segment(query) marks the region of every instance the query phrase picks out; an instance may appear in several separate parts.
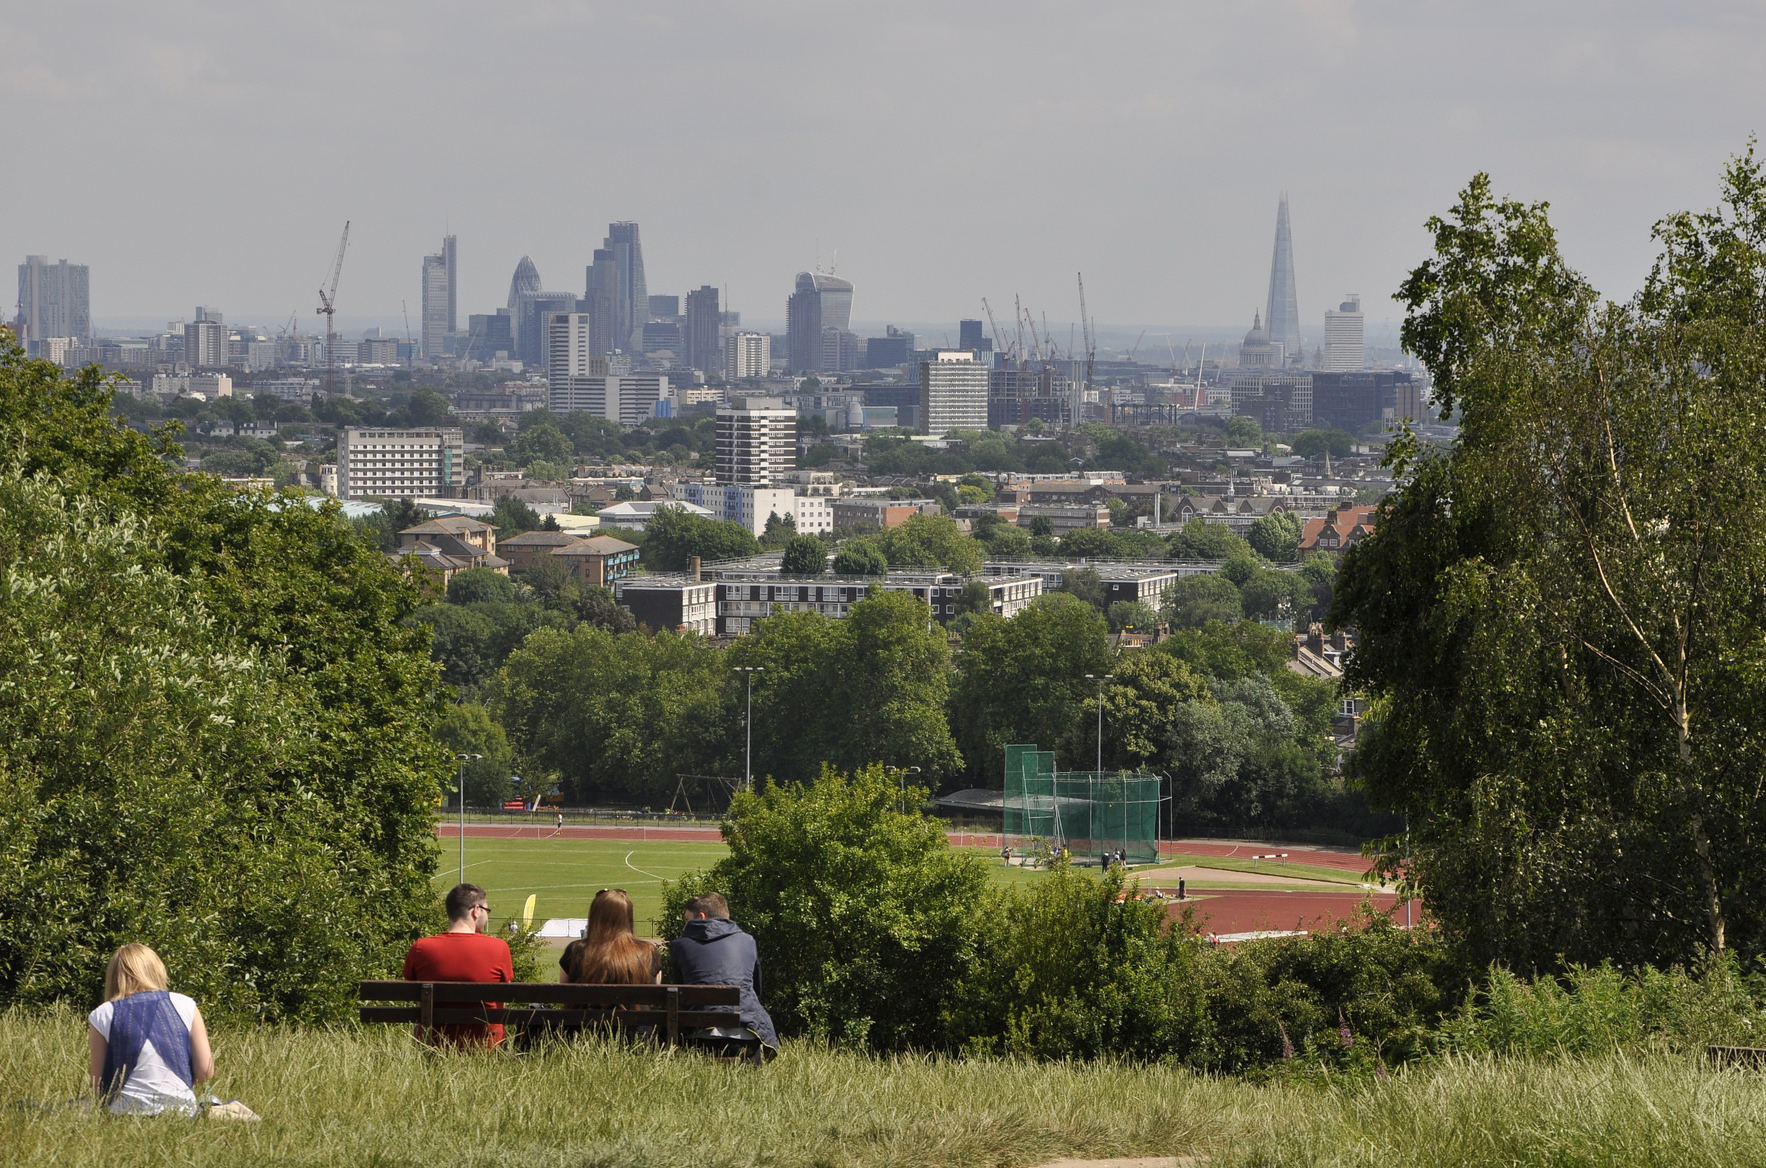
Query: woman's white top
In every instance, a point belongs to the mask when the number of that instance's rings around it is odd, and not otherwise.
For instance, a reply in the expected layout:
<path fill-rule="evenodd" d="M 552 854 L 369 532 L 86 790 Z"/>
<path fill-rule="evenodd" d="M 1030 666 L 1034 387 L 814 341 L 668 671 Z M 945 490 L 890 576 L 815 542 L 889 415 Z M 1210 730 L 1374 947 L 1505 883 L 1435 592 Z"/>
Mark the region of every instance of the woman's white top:
<path fill-rule="evenodd" d="M 195 1093 L 171 1069 L 150 1040 L 144 1043 L 137 1064 L 129 1069 L 121 1091 L 109 1108 L 115 1114 L 158 1114 L 168 1108 L 194 1117 L 198 1109 Z M 104 1002 L 89 1014 L 90 1025 L 109 1042 L 114 1003 Z M 192 1027 L 198 1006 L 191 997 L 171 992 L 170 1000 L 188 1031 Z"/>

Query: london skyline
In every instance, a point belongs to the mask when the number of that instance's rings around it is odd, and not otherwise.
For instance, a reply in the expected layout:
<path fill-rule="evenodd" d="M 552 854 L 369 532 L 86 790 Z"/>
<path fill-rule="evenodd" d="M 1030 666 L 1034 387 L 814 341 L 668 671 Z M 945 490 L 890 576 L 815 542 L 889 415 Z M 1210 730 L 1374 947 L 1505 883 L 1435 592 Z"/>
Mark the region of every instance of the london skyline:
<path fill-rule="evenodd" d="M 667 12 L 594 5 L 506 9 L 492 21 L 467 8 L 361 10 L 320 4 L 289 14 L 205 5 L 89 5 L 77 53 L 59 37 L 66 13 L 21 10 L 0 16 L 0 38 L 16 48 L 0 66 L 0 147 L 13 162 L 1 175 L 0 255 L 44 254 L 92 266 L 94 321 L 187 314 L 192 304 L 220 304 L 233 319 L 310 319 L 344 219 L 355 224 L 339 294 L 339 321 L 418 315 L 421 260 L 445 233 L 459 238 L 460 316 L 503 304 L 512 266 L 526 254 L 561 288 L 573 289 L 611 221 L 641 222 L 651 289 L 679 293 L 709 283 L 755 323 L 782 321 L 794 274 L 839 256 L 838 274 L 855 283 L 854 322 L 955 320 L 1017 295 L 1056 322 L 1077 318 L 1072 273 L 1082 270 L 1099 324 L 1183 322 L 1244 329 L 1266 298 L 1270 229 L 1280 191 L 1290 196 L 1301 327 L 1310 336 L 1341 296 L 1360 292 L 1371 326 L 1398 316 L 1390 292 L 1428 247 L 1423 227 L 1479 169 L 1514 198 L 1550 200 L 1567 258 L 1610 295 L 1625 296 L 1647 272 L 1650 222 L 1715 200 L 1710 177 L 1766 117 L 1747 77 L 1765 39 L 1759 10 L 1743 5 L 1482 7 L 1476 13 L 1350 3 L 1175 11 L 1144 5 L 1102 11 L 901 5 L 881 22 L 787 5 Z M 163 142 L 197 130 L 225 146 L 212 164 L 165 160 Z M 594 60 L 601 83 L 582 90 L 577 59 Z M 621 93 L 619 117 L 596 103 L 593 93 Z"/>

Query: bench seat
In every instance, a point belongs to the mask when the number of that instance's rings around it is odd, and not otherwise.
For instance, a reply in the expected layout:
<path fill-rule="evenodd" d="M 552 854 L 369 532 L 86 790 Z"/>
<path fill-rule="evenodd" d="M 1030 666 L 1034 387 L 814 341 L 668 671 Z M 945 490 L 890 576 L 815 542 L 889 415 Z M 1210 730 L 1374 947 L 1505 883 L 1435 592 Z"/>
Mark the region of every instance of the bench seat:
<path fill-rule="evenodd" d="M 668 985 L 583 985 L 556 983 L 419 982 L 398 980 L 367 980 L 359 983 L 360 1019 L 363 1023 L 410 1024 L 428 1028 L 449 1024 L 505 1024 L 527 1029 L 551 1028 L 574 1029 L 611 1025 L 627 1031 L 657 1030 L 674 1046 L 700 1029 L 741 1027 L 737 986 Z"/>

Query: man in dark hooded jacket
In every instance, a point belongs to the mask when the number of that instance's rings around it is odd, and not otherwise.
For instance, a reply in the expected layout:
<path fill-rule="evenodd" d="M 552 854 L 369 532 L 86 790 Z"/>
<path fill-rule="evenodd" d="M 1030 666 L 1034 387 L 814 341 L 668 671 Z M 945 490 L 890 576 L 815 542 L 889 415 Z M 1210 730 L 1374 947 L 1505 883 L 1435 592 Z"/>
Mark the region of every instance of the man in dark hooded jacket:
<path fill-rule="evenodd" d="M 778 1042 L 772 1021 L 760 1001 L 761 967 L 755 940 L 730 919 L 727 900 L 719 893 L 708 893 L 689 900 L 685 908 L 686 923 L 681 935 L 669 944 L 674 980 L 677 984 L 732 985 L 739 988 L 739 1008 L 742 1021 L 768 1047 L 776 1049 Z"/>

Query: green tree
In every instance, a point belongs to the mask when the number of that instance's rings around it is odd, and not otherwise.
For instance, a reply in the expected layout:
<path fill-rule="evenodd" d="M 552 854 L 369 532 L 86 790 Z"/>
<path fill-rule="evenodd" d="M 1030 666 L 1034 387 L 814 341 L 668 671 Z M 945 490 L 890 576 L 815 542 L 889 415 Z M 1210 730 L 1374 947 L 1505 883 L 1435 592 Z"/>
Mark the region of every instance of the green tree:
<path fill-rule="evenodd" d="M 873 576 L 885 576 L 890 566 L 886 556 L 873 538 L 848 539 L 840 546 L 833 561 L 833 572 L 838 575 Z"/>
<path fill-rule="evenodd" d="M 1031 556 L 1031 536 L 1025 531 L 1017 527 L 1002 524 L 994 526 L 985 541 L 987 558 L 997 560 L 1025 560 Z"/>
<path fill-rule="evenodd" d="M 1294 454 L 1310 458 L 1328 452 L 1332 457 L 1341 458 L 1350 454 L 1356 441 L 1355 437 L 1346 431 L 1337 428 L 1308 430 L 1296 435 L 1290 446 Z"/>
<path fill-rule="evenodd" d="M 399 411 L 403 416 L 402 424 L 419 427 L 441 426 L 448 422 L 451 410 L 450 402 L 438 393 L 426 388 L 417 388 L 411 393 L 402 404 Z"/>
<path fill-rule="evenodd" d="M 827 545 L 814 536 L 793 536 L 785 546 L 781 562 L 781 572 L 794 575 L 820 575 L 827 571 Z"/>
<path fill-rule="evenodd" d="M 883 551 L 891 568 L 937 568 L 963 575 L 979 571 L 983 562 L 983 546 L 961 530 L 952 518 L 917 513 L 903 523 L 880 533 L 876 538 L 877 546 Z"/>
<path fill-rule="evenodd" d="M 551 421 L 523 428 L 509 452 L 515 457 L 519 465 L 526 466 L 536 459 L 549 463 L 569 465 L 574 461 L 575 448 L 570 438 Z"/>
<path fill-rule="evenodd" d="M 984 865 L 976 856 L 949 847 L 937 822 L 898 810 L 904 795 L 896 778 L 877 765 L 846 775 L 830 766 L 811 785 L 767 783 L 761 791 L 736 795 L 724 831 L 730 853 L 707 871 L 665 886 L 664 926 L 678 930 L 684 901 L 703 890 L 719 890 L 766 956 L 768 1010 L 784 1034 L 824 1034 L 838 1041 L 880 1050 L 931 1049 L 945 1044 L 944 1018 L 958 1004 L 957 993 L 975 958 L 976 918 L 993 904 Z M 908 804 L 917 807 L 924 789 L 907 791 Z"/>
<path fill-rule="evenodd" d="M 13 695 L 0 708 L 0 884 L 0 1001 L 92 1000 L 110 950 L 126 939 L 151 943 L 216 1019 L 340 1018 L 354 1009 L 356 979 L 393 973 L 409 939 L 435 922 L 433 805 L 446 769 L 430 734 L 437 680 L 421 631 L 404 626 L 421 596 L 338 516 L 258 493 L 233 493 L 206 476 L 179 474 L 161 459 L 177 447 L 119 426 L 107 415 L 111 396 L 93 369 L 67 380 L 48 362 L 27 361 L 11 336 L 0 334 L 0 490 L 0 626 L 0 672 Z"/>
<path fill-rule="evenodd" d="M 1180 578 L 1167 587 L 1161 599 L 1164 614 L 1175 628 L 1198 627 L 1214 622 L 1234 623 L 1243 616 L 1243 605 L 1239 590 L 1228 577 L 1219 573 L 1202 573 Z"/>
<path fill-rule="evenodd" d="M 1247 546 L 1223 524 L 1210 524 L 1199 518 L 1191 520 L 1170 538 L 1170 558 L 1181 560 L 1223 560 Z"/>
<path fill-rule="evenodd" d="M 994 786 L 1002 782 L 1003 748 L 1010 743 L 1050 742 L 1071 727 L 1095 691 L 1084 675 L 1109 673 L 1111 662 L 1104 619 L 1093 606 L 1067 595 L 1051 593 L 1008 620 L 992 614 L 977 617 L 964 638 L 951 699 L 951 727 L 972 776 Z"/>
<path fill-rule="evenodd" d="M 1242 416 L 1235 416 L 1227 419 L 1225 430 L 1227 441 L 1235 447 L 1254 448 L 1262 448 L 1263 438 L 1261 427 L 1255 419 Z"/>
<path fill-rule="evenodd" d="M 616 635 L 584 623 L 568 632 L 540 628 L 513 652 L 489 688 L 488 704 L 521 758 L 562 783 L 577 800 L 608 798 L 642 801 L 667 799 L 680 774 L 721 773 L 730 734 L 723 720 L 724 692 L 729 676 L 721 653 L 699 638 L 662 631 L 651 637 L 634 634 Z"/>
<path fill-rule="evenodd" d="M 1064 570 L 1058 591 L 1084 601 L 1102 614 L 1107 605 L 1107 589 L 1096 569 L 1087 567 Z"/>
<path fill-rule="evenodd" d="M 686 569 L 690 559 L 696 556 L 706 562 L 739 558 L 758 554 L 761 547 L 748 528 L 738 523 L 689 514 L 682 507 L 660 506 L 644 527 L 643 558 L 652 569 L 659 571 L 678 571 Z"/>
<path fill-rule="evenodd" d="M 1246 539 L 1253 551 L 1271 561 L 1279 563 L 1292 561 L 1297 558 L 1299 541 L 1301 536 L 1301 525 L 1298 517 L 1286 512 L 1272 512 L 1253 521 Z"/>
<path fill-rule="evenodd" d="M 1136 601 L 1119 601 L 1109 605 L 1106 611 L 1106 618 L 1111 631 L 1117 633 L 1130 628 L 1144 632 L 1151 632 L 1159 619 L 1156 611 L 1146 604 Z"/>
<path fill-rule="evenodd" d="M 1461 418 L 1459 441 L 1436 457 L 1402 435 L 1387 453 L 1404 486 L 1382 505 L 1376 539 L 1347 553 L 1336 583 L 1333 619 L 1361 630 L 1348 678 L 1375 697 L 1376 724 L 1357 764 L 1374 799 L 1407 812 L 1414 828 L 1409 867 L 1445 928 L 1476 959 L 1555 967 L 1562 961 L 1684 962 L 1733 947 L 1752 954 L 1766 939 L 1766 920 L 1750 905 L 1766 873 L 1754 842 L 1763 825 L 1754 777 L 1766 759 L 1766 644 L 1759 635 L 1759 598 L 1766 593 L 1766 528 L 1750 520 L 1766 502 L 1766 405 L 1759 391 L 1766 284 L 1766 178 L 1751 150 L 1727 169 L 1719 210 L 1668 217 L 1654 231 L 1662 252 L 1642 292 L 1626 305 L 1606 303 L 1562 260 L 1544 205 L 1495 199 L 1486 176 L 1477 175 L 1448 215 L 1430 220 L 1436 251 L 1405 281 L 1403 342 L 1433 374 L 1438 403 Z"/>
<path fill-rule="evenodd" d="M 1124 550 L 1118 537 L 1112 531 L 1096 527 L 1075 529 L 1060 538 L 1060 547 L 1064 555 L 1081 558 L 1121 558 Z"/>
<path fill-rule="evenodd" d="M 468 568 L 456 573 L 449 582 L 447 589 L 447 601 L 455 605 L 483 602 L 512 602 L 516 594 L 516 587 L 509 577 L 491 568 Z"/>
<path fill-rule="evenodd" d="M 503 730 L 483 706 L 475 703 L 460 703 L 446 708 L 435 728 L 436 741 L 458 762 L 458 755 L 480 755 L 479 759 L 467 759 L 463 765 L 464 782 L 468 807 L 498 807 L 515 792 L 511 780 L 514 758 Z M 462 772 L 457 764 L 455 771 L 456 782 Z"/>
<path fill-rule="evenodd" d="M 506 539 L 540 528 L 540 519 L 537 513 L 531 506 L 514 494 L 507 494 L 498 500 L 492 512 L 485 521 L 497 529 L 497 538 Z"/>
<path fill-rule="evenodd" d="M 769 515 L 762 534 L 759 538 L 760 548 L 767 550 L 775 550 L 783 548 L 792 540 L 797 537 L 795 516 L 781 516 L 774 512 Z"/>

